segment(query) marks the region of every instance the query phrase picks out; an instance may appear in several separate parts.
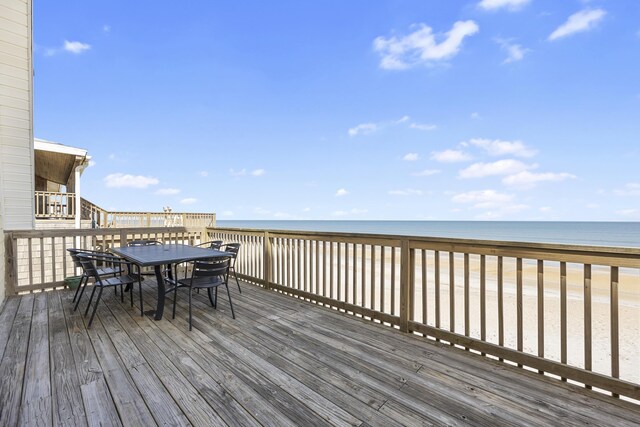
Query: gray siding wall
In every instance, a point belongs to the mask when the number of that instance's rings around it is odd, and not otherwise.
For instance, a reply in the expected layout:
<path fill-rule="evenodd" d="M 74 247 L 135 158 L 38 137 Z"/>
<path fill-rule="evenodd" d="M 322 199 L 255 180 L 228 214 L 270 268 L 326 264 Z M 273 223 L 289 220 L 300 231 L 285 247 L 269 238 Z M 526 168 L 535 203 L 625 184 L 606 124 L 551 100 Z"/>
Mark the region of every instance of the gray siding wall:
<path fill-rule="evenodd" d="M 0 231 L 22 229 L 30 229 L 34 228 L 33 139 L 32 112 L 32 5 L 31 0 L 1 0 L 0 5 Z M 5 288 L 5 273 L 4 244 L 0 244 L 0 301 L 4 300 Z"/>

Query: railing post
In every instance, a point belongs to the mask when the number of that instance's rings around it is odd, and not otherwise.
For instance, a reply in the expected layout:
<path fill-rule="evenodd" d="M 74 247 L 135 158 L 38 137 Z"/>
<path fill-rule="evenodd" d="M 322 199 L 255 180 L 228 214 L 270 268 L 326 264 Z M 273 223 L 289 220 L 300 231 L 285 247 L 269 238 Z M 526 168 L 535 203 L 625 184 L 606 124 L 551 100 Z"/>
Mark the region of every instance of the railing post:
<path fill-rule="evenodd" d="M 400 330 L 403 332 L 409 332 L 409 318 L 412 296 L 410 292 L 411 283 L 411 269 L 413 266 L 411 262 L 411 256 L 410 243 L 408 239 L 403 239 L 401 245 L 401 255 L 400 300 Z"/>
<path fill-rule="evenodd" d="M 127 238 L 127 234 L 126 230 L 122 229 L 121 231 L 120 229 L 120 247 L 124 247 L 127 246 L 127 242 L 128 242 Z"/>
<path fill-rule="evenodd" d="M 5 296 L 15 295 L 16 291 L 17 269 L 17 242 L 13 237 L 12 233 L 5 233 L 4 238 L 5 264 Z"/>
<path fill-rule="evenodd" d="M 272 280 L 271 274 L 272 258 L 272 249 L 270 233 L 265 230 L 263 240 L 263 269 L 264 285 L 265 289 L 270 289 Z"/>

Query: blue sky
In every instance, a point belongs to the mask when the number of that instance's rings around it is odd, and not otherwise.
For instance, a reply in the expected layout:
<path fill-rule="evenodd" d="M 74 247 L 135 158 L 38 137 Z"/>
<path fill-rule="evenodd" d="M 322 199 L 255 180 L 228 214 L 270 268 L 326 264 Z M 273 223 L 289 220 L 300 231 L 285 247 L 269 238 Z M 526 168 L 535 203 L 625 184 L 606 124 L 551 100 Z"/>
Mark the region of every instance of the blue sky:
<path fill-rule="evenodd" d="M 401 0 L 237 1 L 152 2 L 148 1 L 34 2 L 34 124 L 36 137 L 87 149 L 94 160 L 82 179 L 82 195 L 98 205 L 110 210 L 159 211 L 170 205 L 174 211 L 216 212 L 219 219 L 598 220 L 640 220 L 640 2 L 633 0 Z"/>

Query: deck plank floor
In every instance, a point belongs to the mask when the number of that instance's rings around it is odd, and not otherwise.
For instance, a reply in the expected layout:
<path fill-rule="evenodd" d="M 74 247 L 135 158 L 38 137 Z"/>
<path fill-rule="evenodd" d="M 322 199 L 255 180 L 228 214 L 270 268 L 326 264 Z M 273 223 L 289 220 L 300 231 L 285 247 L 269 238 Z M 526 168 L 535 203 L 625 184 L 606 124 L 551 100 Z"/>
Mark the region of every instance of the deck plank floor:
<path fill-rule="evenodd" d="M 139 315 L 139 309 L 107 291 L 91 330 L 87 330 L 82 310 L 72 311 L 72 291 L 57 291 L 8 298 L 0 313 L 0 425 L 180 425 L 277 426 L 352 425 L 356 426 L 433 425 L 638 425 L 640 418 L 639 406 L 526 371 L 476 355 L 290 297 L 244 283 L 241 294 L 231 286 L 236 318 L 232 319 L 226 295 L 221 292 L 217 311 L 210 306 L 205 293 L 194 295 L 194 329 L 189 333 L 187 292 L 180 290 L 175 319 L 171 319 L 171 297 L 167 301 L 164 320 L 156 321 Z M 155 284 L 148 280 L 143 287 L 146 308 L 156 304 Z"/>

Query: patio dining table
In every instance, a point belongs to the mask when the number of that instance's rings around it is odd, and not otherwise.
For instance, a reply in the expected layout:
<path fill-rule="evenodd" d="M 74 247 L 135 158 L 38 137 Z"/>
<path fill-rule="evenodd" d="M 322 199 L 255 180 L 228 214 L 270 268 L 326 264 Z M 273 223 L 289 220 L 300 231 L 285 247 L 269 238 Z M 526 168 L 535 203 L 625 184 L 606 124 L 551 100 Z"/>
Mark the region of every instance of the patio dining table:
<path fill-rule="evenodd" d="M 154 314 L 154 320 L 161 320 L 163 316 L 166 290 L 165 282 L 166 278 L 162 275 L 162 266 L 180 263 L 189 260 L 218 258 L 231 256 L 228 253 L 217 250 L 181 244 L 165 244 L 163 245 L 133 246 L 112 248 L 112 252 L 126 260 L 141 267 L 145 267 L 150 266 L 154 267 L 158 290 L 157 306 L 154 312 L 148 314 Z M 169 268 L 169 274 L 171 274 L 171 268 Z"/>

